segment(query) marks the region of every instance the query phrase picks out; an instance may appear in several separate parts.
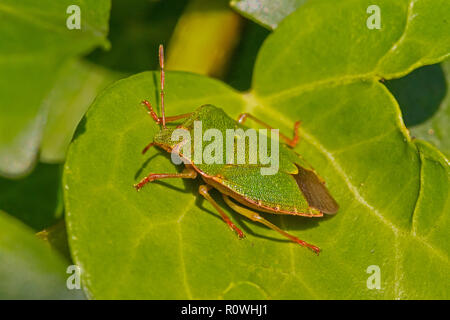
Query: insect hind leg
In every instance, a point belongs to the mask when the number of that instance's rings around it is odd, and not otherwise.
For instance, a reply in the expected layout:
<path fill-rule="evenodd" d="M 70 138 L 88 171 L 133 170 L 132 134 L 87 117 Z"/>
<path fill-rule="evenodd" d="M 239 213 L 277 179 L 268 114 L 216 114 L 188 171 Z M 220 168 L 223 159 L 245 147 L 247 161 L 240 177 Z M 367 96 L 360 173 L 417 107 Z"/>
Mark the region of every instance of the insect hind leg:
<path fill-rule="evenodd" d="M 233 202 L 227 195 L 222 194 L 225 201 L 233 210 L 240 214 L 241 214 L 254 221 L 259 222 L 276 231 L 288 238 L 292 241 L 299 244 L 304 247 L 309 248 L 317 254 L 320 252 L 320 248 L 319 248 L 300 239 L 286 232 L 270 222 L 262 217 L 256 212 L 252 210 L 246 208 Z"/>
<path fill-rule="evenodd" d="M 220 207 L 214 199 L 210 196 L 209 191 L 212 187 L 208 185 L 200 185 L 199 189 L 199 193 L 207 200 L 211 203 L 221 216 L 223 220 L 227 223 L 228 226 L 238 234 L 239 238 L 243 238 L 244 234 L 230 219 Z"/>

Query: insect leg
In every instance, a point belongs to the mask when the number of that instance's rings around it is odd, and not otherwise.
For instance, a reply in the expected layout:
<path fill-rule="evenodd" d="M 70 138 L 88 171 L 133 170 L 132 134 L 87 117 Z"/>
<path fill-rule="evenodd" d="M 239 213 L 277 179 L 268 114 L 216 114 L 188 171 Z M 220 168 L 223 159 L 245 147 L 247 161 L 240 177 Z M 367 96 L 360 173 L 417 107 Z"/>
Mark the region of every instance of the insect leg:
<path fill-rule="evenodd" d="M 187 114 L 182 114 L 174 116 L 169 116 L 165 118 L 166 123 L 167 122 L 170 122 L 185 118 L 186 118 L 192 115 L 192 113 L 185 113 Z"/>
<path fill-rule="evenodd" d="M 288 138 L 288 137 L 281 133 L 279 133 L 279 135 L 290 147 L 294 147 L 298 144 L 299 140 L 299 134 L 298 130 L 301 123 L 301 121 L 296 121 L 294 125 L 294 135 L 292 139 Z M 273 129 L 273 127 L 272 127 L 261 120 L 248 113 L 244 113 L 240 114 L 237 121 L 241 124 L 245 122 L 247 118 L 250 118 L 257 123 L 269 129 Z"/>
<path fill-rule="evenodd" d="M 142 154 L 145 154 L 151 147 L 155 145 L 155 144 L 156 143 L 152 142 L 150 143 L 142 150 Z"/>
<path fill-rule="evenodd" d="M 312 250 L 318 255 L 321 249 L 304 241 L 284 231 L 275 225 L 263 218 L 258 213 L 254 211 L 237 204 L 231 200 L 226 195 L 222 194 L 225 201 L 232 209 L 241 214 L 254 221 L 259 222 L 276 231 L 288 238 L 292 241 L 301 245 L 301 246 L 306 247 Z"/>
<path fill-rule="evenodd" d="M 145 100 L 144 99 L 141 103 L 147 107 L 148 111 L 148 112 L 156 123 L 158 124 L 162 121 L 161 120 L 157 115 L 152 107 L 152 106 L 149 101 Z"/>
<path fill-rule="evenodd" d="M 150 115 L 157 124 L 159 124 L 162 122 L 162 118 L 157 116 L 157 115 L 152 106 L 150 102 L 146 100 L 143 100 L 141 103 L 146 106 Z M 165 117 L 165 122 L 170 122 L 185 118 L 186 118 L 192 115 L 192 113 L 185 113 L 187 114 L 183 114 L 174 116 Z"/>
<path fill-rule="evenodd" d="M 177 173 L 173 174 L 167 173 L 151 173 L 146 177 L 136 184 L 134 186 L 138 191 L 146 184 L 155 180 L 167 178 L 183 178 L 194 179 L 197 177 L 197 173 L 194 169 L 190 167 L 186 167 L 182 173 Z"/>
<path fill-rule="evenodd" d="M 240 238 L 243 238 L 244 236 L 243 232 L 235 225 L 225 213 L 219 206 L 215 200 L 210 196 L 209 191 L 212 187 L 208 185 L 201 185 L 199 188 L 199 192 L 205 199 L 209 201 L 219 213 L 224 221 L 228 224 L 229 227 L 237 233 Z"/>

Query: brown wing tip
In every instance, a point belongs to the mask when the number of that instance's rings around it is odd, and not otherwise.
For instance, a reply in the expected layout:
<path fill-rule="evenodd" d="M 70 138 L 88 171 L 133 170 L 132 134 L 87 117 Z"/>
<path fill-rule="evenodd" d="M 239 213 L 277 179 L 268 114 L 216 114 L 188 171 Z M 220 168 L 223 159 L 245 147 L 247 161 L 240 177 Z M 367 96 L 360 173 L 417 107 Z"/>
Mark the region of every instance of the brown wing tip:
<path fill-rule="evenodd" d="M 330 215 L 336 214 L 339 209 L 339 205 L 337 203 L 331 195 L 321 179 L 316 175 L 314 171 L 306 169 L 296 164 L 298 169 L 298 173 L 293 175 L 299 187 L 306 199 L 310 207 L 314 208 L 325 214 Z"/>
<path fill-rule="evenodd" d="M 334 215 L 338 212 L 339 208 L 339 206 L 333 198 L 332 198 L 334 202 L 334 207 L 331 208 L 327 210 L 328 211 L 322 210 L 321 212 L 328 215 Z"/>

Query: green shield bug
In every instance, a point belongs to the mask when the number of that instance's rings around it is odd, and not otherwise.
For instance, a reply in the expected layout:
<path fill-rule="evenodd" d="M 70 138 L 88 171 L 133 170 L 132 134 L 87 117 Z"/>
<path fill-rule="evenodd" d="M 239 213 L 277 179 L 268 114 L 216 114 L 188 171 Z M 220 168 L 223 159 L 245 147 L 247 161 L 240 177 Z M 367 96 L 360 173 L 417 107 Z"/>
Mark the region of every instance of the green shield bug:
<path fill-rule="evenodd" d="M 274 129 L 262 121 L 246 113 L 241 114 L 237 120 L 233 120 L 220 108 L 210 105 L 203 105 L 193 112 L 169 117 L 165 117 L 164 100 L 164 85 L 165 81 L 163 45 L 159 49 L 160 77 L 160 97 L 162 118 L 157 115 L 148 101 L 142 102 L 155 122 L 161 126 L 160 130 L 155 136 L 153 141 L 144 148 L 143 153 L 153 146 L 158 147 L 176 156 L 184 162 L 184 171 L 180 173 L 151 173 L 134 186 L 138 190 L 148 183 L 159 179 L 174 178 L 194 179 L 200 176 L 205 184 L 199 186 L 199 193 L 211 203 L 231 229 L 235 231 L 241 239 L 244 233 L 234 224 L 208 192 L 213 188 L 217 189 L 222 195 L 225 202 L 235 211 L 254 221 L 259 222 L 276 231 L 293 241 L 318 253 L 320 249 L 284 231 L 261 216 L 257 211 L 267 212 L 274 214 L 283 214 L 310 217 L 321 217 L 325 214 L 335 214 L 338 210 L 338 205 L 325 186 L 324 182 L 308 164 L 292 148 L 296 146 L 299 141 L 298 129 L 301 122 L 296 122 L 294 126 L 294 137 L 291 139 L 280 133 L 279 137 L 286 142 L 278 146 L 278 162 L 276 172 L 269 174 L 262 174 L 261 168 L 267 168 L 267 163 L 258 165 L 251 163 L 249 159 L 256 149 L 246 145 L 244 135 L 244 163 L 235 163 L 234 158 L 236 151 L 234 141 L 241 136 L 233 136 L 232 157 L 223 162 L 217 161 L 205 163 L 197 159 L 195 152 L 196 146 L 192 149 L 189 138 L 183 138 L 181 142 L 173 138 L 176 130 L 183 130 L 190 136 L 198 130 L 203 134 L 210 130 L 214 130 L 216 146 L 224 147 L 229 150 L 223 139 L 217 139 L 217 134 L 227 135 L 232 129 L 235 134 L 239 129 L 248 129 L 242 125 L 249 118 L 261 126 L 275 133 Z M 167 127 L 166 123 L 184 119 L 182 123 L 175 127 Z M 223 154 L 218 155 L 215 149 L 215 159 L 224 159 Z M 278 144 L 278 140 L 271 140 L 271 146 Z M 194 149 L 194 157 L 186 154 Z M 263 140 L 258 139 L 257 146 L 261 146 Z M 196 127 L 196 123 L 201 123 L 201 128 Z M 264 143 L 267 148 L 267 135 Z M 203 149 L 200 149 L 200 155 L 203 155 Z"/>

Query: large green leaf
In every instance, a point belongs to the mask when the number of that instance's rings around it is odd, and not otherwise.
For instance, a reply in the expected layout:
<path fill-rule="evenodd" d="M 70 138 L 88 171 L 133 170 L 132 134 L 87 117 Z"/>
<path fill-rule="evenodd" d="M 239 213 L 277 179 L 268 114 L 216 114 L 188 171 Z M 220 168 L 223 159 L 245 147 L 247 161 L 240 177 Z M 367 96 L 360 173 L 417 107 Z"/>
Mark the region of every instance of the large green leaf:
<path fill-rule="evenodd" d="M 158 128 L 138 104 L 142 98 L 157 102 L 158 73 L 143 73 L 115 83 L 98 97 L 79 127 L 66 162 L 64 179 L 69 239 L 74 260 L 85 272 L 84 285 L 92 298 L 386 298 L 449 298 L 448 281 L 450 244 L 447 233 L 449 226 L 449 166 L 442 154 L 426 144 L 411 140 L 403 123 L 397 102 L 379 79 L 401 76 L 424 64 L 437 62 L 449 54 L 448 21 L 440 13 L 450 11 L 449 1 L 377 1 L 383 13 L 383 29 L 367 30 L 365 9 L 371 2 L 362 0 L 336 1 L 326 0 L 307 3 L 285 20 L 263 45 L 255 66 L 252 91 L 241 95 L 220 82 L 200 76 L 182 73 L 167 73 L 166 94 L 166 109 L 170 115 L 187 112 L 207 102 L 218 106 L 234 117 L 246 110 L 286 132 L 291 132 L 294 119 L 302 119 L 301 141 L 297 149 L 319 172 L 340 205 L 339 213 L 332 218 L 314 219 L 266 215 L 271 221 L 323 249 L 319 258 L 307 250 L 286 241 L 270 230 L 228 211 L 248 236 L 240 241 L 218 217 L 212 206 L 197 195 L 198 182 L 194 181 L 173 181 L 155 182 L 138 193 L 131 186 L 148 172 L 176 172 L 169 158 L 154 150 L 144 158 L 139 152 L 152 138 Z M 381 290 L 367 288 L 367 267 L 378 264 L 381 271 Z"/>
<path fill-rule="evenodd" d="M 57 71 L 68 58 L 89 52 L 94 47 L 107 44 L 105 37 L 107 32 L 107 26 L 110 4 L 109 0 L 88 1 L 76 0 L 62 0 L 58 1 L 46 0 L 37 2 L 32 0 L 3 0 L 0 4 L 0 69 L 0 174 L 13 177 L 21 175 L 30 170 L 35 159 L 39 146 L 48 108 L 46 100 L 56 79 Z M 68 30 L 66 21 L 69 16 L 66 12 L 70 5 L 78 5 L 81 10 L 81 29 Z"/>
<path fill-rule="evenodd" d="M 33 232 L 19 222 L 2 211 L 0 211 L 0 300 L 5 299 L 82 299 L 83 297 L 81 290 L 68 290 L 66 286 L 66 279 L 70 275 L 66 273 L 67 262 L 54 252 L 42 241 L 37 239 Z"/>

